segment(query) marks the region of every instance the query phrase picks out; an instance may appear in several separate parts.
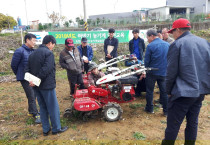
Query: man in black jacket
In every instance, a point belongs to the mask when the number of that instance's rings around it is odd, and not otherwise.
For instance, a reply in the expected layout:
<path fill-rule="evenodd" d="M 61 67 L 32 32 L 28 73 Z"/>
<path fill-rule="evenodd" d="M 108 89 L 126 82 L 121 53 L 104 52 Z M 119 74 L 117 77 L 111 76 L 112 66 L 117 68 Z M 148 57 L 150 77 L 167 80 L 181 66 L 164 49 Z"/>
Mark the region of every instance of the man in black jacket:
<path fill-rule="evenodd" d="M 105 38 L 104 44 L 105 60 L 108 61 L 112 59 L 113 58 L 117 57 L 117 53 L 118 43 L 119 43 L 117 38 L 114 38 L 115 29 L 111 28 L 109 30 L 109 36 L 106 40 Z M 116 67 L 117 67 L 117 64 L 115 64 L 111 66 Z"/>
<path fill-rule="evenodd" d="M 130 54 L 135 54 L 135 56 L 136 56 L 138 60 L 143 61 L 143 54 L 145 50 L 145 44 L 143 39 L 139 37 L 139 29 L 135 28 L 134 28 L 132 32 L 134 37 L 133 38 L 133 39 L 129 41 L 129 48 Z M 135 93 L 136 97 L 141 96 L 141 92 L 146 91 L 145 79 L 141 79 L 143 80 L 139 80 L 136 88 L 135 89 Z M 137 76 L 140 77 L 140 75 Z"/>
<path fill-rule="evenodd" d="M 32 87 L 34 88 L 35 96 L 37 97 L 40 108 L 40 113 L 43 131 L 43 136 L 47 136 L 51 130 L 52 125 L 52 134 L 56 134 L 61 133 L 67 130 L 69 128 L 65 127 L 61 128 L 60 119 L 60 114 L 59 107 L 55 90 L 56 85 L 55 74 L 55 63 L 54 56 L 52 50 L 54 47 L 56 43 L 56 41 L 54 37 L 50 35 L 46 35 L 48 36 L 45 36 L 42 43 L 37 50 L 34 51 L 29 57 L 27 66 L 25 71 L 30 73 L 35 76 L 41 79 L 41 83 L 38 87 L 33 84 L 33 82 L 29 82 Z M 51 125 L 51 127 L 49 122 L 49 116 L 51 121 Z"/>

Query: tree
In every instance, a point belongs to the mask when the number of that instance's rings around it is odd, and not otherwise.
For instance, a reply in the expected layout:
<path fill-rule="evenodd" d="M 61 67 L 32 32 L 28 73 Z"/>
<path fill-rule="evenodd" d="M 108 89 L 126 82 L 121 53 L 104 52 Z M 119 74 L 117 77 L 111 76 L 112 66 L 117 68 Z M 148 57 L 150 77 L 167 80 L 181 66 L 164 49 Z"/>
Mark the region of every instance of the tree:
<path fill-rule="evenodd" d="M 73 23 L 72 19 L 69 20 L 70 26 L 72 22 Z"/>
<path fill-rule="evenodd" d="M 43 30 L 44 28 L 42 24 L 43 23 L 39 23 L 39 27 L 38 28 L 39 30 Z"/>
<path fill-rule="evenodd" d="M 17 23 L 13 17 L 4 15 L 5 14 L 0 13 L 0 31 L 1 29 L 10 28 L 8 29 L 12 28 L 17 25 Z"/>
<path fill-rule="evenodd" d="M 60 19 L 60 17 L 59 13 L 57 13 L 53 11 L 52 14 L 48 14 L 47 12 L 48 17 L 52 22 L 54 24 L 59 23 Z"/>
<path fill-rule="evenodd" d="M 69 22 L 67 20 L 64 24 L 65 27 L 69 27 Z"/>
<path fill-rule="evenodd" d="M 100 22 L 100 18 L 97 18 L 96 20 L 97 24 L 98 26 Z"/>
<path fill-rule="evenodd" d="M 80 23 L 80 18 L 78 17 L 77 16 L 76 21 L 78 23 L 78 27 Z"/>

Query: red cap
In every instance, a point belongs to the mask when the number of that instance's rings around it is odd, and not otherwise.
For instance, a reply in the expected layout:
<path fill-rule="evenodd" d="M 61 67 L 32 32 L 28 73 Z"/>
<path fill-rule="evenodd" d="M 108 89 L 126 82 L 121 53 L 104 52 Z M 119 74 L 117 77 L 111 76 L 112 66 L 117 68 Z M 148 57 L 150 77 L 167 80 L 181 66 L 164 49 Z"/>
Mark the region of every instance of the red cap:
<path fill-rule="evenodd" d="M 186 19 L 181 18 L 179 19 L 178 19 L 173 22 L 172 29 L 168 31 L 168 33 L 172 33 L 173 30 L 177 28 L 182 28 L 191 27 L 190 22 Z"/>
<path fill-rule="evenodd" d="M 74 46 L 73 40 L 71 38 L 67 38 L 65 41 L 65 45 L 70 46 Z"/>

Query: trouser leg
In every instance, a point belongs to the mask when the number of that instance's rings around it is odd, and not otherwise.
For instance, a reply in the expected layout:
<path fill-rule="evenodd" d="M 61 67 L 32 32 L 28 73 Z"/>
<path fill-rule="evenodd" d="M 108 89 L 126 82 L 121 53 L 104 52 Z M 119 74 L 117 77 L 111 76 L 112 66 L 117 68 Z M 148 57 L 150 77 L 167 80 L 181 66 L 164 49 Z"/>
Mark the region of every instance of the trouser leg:
<path fill-rule="evenodd" d="M 185 117 L 191 110 L 190 110 L 192 105 L 193 107 L 194 102 L 196 102 L 197 98 L 189 97 L 181 97 L 175 100 L 171 101 L 171 97 L 170 96 L 168 103 L 168 110 L 167 123 L 167 127 L 165 131 L 165 138 L 162 143 L 164 145 L 165 145 L 169 142 L 175 142 L 176 139 L 181 125 Z M 189 127 L 191 125 L 188 125 L 188 129 Z M 185 135 L 188 136 L 188 133 Z M 189 117 L 188 115 L 188 119 L 189 121 Z"/>
<path fill-rule="evenodd" d="M 165 77 L 161 77 L 158 79 L 157 80 L 160 92 L 160 101 L 162 101 L 163 108 L 163 112 L 166 113 L 167 113 L 168 99 L 168 97 L 166 91 L 166 86 Z"/>
<path fill-rule="evenodd" d="M 35 116 L 38 112 L 36 102 L 36 98 L 34 94 L 34 92 L 32 88 L 33 87 L 30 87 L 28 82 L 23 80 L 24 81 L 20 81 L 23 88 L 27 97 L 28 101 L 28 111 L 29 113 L 34 115 Z"/>
<path fill-rule="evenodd" d="M 49 114 L 52 127 L 52 132 L 56 132 L 61 129 L 60 118 L 60 114 L 59 107 L 56 94 L 55 89 L 52 89 L 48 90 L 41 90 L 41 93 L 43 97 L 44 95 L 44 99 L 46 103 L 47 109 Z"/>
<path fill-rule="evenodd" d="M 40 108 L 40 115 L 42 124 L 43 132 L 45 132 L 45 133 L 49 131 L 50 130 L 49 115 L 48 110 L 44 97 L 38 89 L 34 89 L 34 92 L 37 98 Z"/>
<path fill-rule="evenodd" d="M 200 114 L 200 109 L 202 105 L 202 102 L 204 98 L 204 95 L 203 95 L 198 98 L 197 99 L 194 104 L 190 107 L 188 113 L 186 115 L 187 124 L 185 130 L 185 145 L 194 145 L 197 137 L 198 120 L 199 112 Z"/>
<path fill-rule="evenodd" d="M 148 74 L 146 78 L 146 108 L 144 108 L 148 111 L 153 111 L 153 93 L 156 80 L 154 76 L 150 74 Z"/>
<path fill-rule="evenodd" d="M 77 75 L 77 84 L 80 84 L 80 89 L 84 89 L 85 88 L 84 85 L 82 74 L 83 73 L 81 73 Z"/>
<path fill-rule="evenodd" d="M 73 95 L 75 90 L 75 85 L 77 81 L 77 75 L 70 75 L 72 76 L 68 76 L 68 79 L 70 83 L 71 95 Z"/>

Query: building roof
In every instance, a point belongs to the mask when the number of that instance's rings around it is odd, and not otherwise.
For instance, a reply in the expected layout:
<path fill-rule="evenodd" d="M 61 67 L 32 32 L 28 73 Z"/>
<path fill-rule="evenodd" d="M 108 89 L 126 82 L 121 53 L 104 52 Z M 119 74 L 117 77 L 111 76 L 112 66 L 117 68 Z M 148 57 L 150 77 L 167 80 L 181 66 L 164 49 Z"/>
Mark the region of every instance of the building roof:
<path fill-rule="evenodd" d="M 166 5 L 168 6 L 164 6 L 150 9 L 147 11 L 158 9 L 167 7 L 172 8 L 194 8 L 191 6 L 174 6 Z"/>

